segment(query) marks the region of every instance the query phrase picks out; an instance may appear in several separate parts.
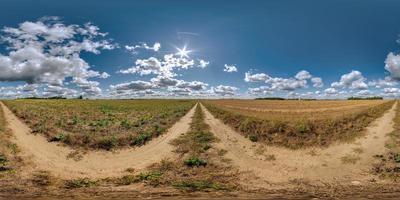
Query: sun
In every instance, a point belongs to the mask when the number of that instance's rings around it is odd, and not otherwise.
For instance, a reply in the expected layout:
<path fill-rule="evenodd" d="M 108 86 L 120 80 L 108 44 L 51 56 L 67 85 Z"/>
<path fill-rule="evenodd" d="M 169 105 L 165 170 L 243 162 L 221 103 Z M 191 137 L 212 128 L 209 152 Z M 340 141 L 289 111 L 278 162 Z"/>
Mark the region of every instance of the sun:
<path fill-rule="evenodd" d="M 189 53 L 192 51 L 185 49 L 188 47 L 184 46 L 182 49 L 178 48 L 177 47 L 178 52 L 175 54 L 181 57 L 182 58 L 189 58 Z"/>

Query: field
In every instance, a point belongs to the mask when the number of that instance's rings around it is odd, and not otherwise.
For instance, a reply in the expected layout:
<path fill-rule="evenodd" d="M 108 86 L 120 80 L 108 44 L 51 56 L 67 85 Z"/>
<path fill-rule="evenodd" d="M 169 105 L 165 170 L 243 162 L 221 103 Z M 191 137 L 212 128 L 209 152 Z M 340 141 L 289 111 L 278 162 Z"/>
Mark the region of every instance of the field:
<path fill-rule="evenodd" d="M 393 105 L 393 101 L 379 101 L 375 100 L 355 101 L 299 101 L 293 100 L 289 101 L 269 100 L 210 100 L 203 103 L 214 115 L 233 127 L 254 142 L 258 141 L 262 141 L 270 144 L 279 145 L 295 149 L 306 146 L 326 146 L 337 140 L 348 141 L 359 135 L 366 126 L 372 121 L 381 115 Z"/>
<path fill-rule="evenodd" d="M 42 100 L 25 100 L 2 101 L 0 109 L 0 182 L 0 197 L 54 197 L 89 198 L 95 195 L 123 198 L 129 195 L 136 197 L 181 197 L 250 197 L 261 198 L 279 195 L 282 199 L 302 196 L 306 199 L 317 197 L 329 197 L 338 198 L 357 193 L 364 195 L 383 195 L 382 191 L 398 191 L 400 179 L 399 163 L 400 147 L 400 109 L 395 101 L 291 101 L 251 100 Z M 136 148 L 122 148 L 130 146 Z"/>
<path fill-rule="evenodd" d="M 93 149 L 104 149 L 109 150 L 117 147 L 126 146 L 139 146 L 144 144 L 153 138 L 162 134 L 193 107 L 195 102 L 183 100 L 96 100 L 90 101 L 68 100 L 15 100 L 4 102 L 17 116 L 30 126 L 35 134 L 43 134 L 52 142 L 58 141 L 76 147 L 83 147 Z"/>

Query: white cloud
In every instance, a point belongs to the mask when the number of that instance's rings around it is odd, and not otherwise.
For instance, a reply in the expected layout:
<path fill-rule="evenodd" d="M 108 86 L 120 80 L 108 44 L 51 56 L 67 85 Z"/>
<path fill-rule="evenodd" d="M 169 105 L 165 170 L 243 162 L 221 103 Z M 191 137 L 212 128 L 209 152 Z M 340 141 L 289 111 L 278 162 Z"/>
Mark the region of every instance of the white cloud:
<path fill-rule="evenodd" d="M 295 76 L 296 79 L 300 80 L 304 80 L 311 79 L 312 77 L 312 76 L 308 71 L 302 70 L 298 72 Z"/>
<path fill-rule="evenodd" d="M 198 67 L 202 68 L 206 68 L 210 63 L 209 61 L 205 61 L 205 60 L 200 59 L 198 60 L 199 62 Z"/>
<path fill-rule="evenodd" d="M 389 75 L 395 79 L 400 79 L 400 56 L 399 54 L 397 55 L 391 52 L 391 53 L 388 54 L 386 59 L 385 62 L 385 69 L 391 74 Z"/>
<path fill-rule="evenodd" d="M 268 74 L 263 73 L 251 74 L 251 72 L 246 72 L 245 75 L 245 82 L 264 82 L 268 80 L 269 78 L 270 80 L 270 76 L 266 75 Z"/>
<path fill-rule="evenodd" d="M 238 88 L 231 86 L 220 85 L 216 87 L 212 87 L 211 90 L 213 93 L 221 96 L 231 96 L 235 95 L 235 94 L 238 89 Z"/>
<path fill-rule="evenodd" d="M 224 66 L 224 70 L 222 71 L 230 73 L 235 72 L 239 71 L 238 70 L 236 66 L 235 65 L 231 65 L 225 64 Z"/>
<path fill-rule="evenodd" d="M 58 21 L 54 18 L 47 18 L 34 22 L 22 22 L 17 28 L 7 27 L 3 28 L 1 38 L 9 51 L 6 55 L 0 54 L 0 81 L 23 81 L 29 84 L 48 84 L 56 86 L 62 86 L 66 78 L 72 78 L 83 91 L 89 91 L 92 95 L 94 90 L 101 91 L 97 84 L 93 81 L 88 81 L 89 78 L 108 78 L 108 74 L 91 70 L 89 65 L 85 60 L 80 57 L 80 53 L 84 51 L 91 53 L 98 54 L 104 49 L 108 50 L 116 48 L 118 46 L 103 38 L 107 34 L 99 32 L 99 28 L 89 23 L 82 26 L 78 25 L 66 25 Z M 87 90 L 88 83 L 92 88 Z"/>
<path fill-rule="evenodd" d="M 313 82 L 313 87 L 319 88 L 324 86 L 322 79 L 319 77 L 314 77 L 312 78 L 311 79 L 312 84 Z"/>
<path fill-rule="evenodd" d="M 374 94 L 369 90 L 361 90 L 357 92 L 356 95 L 361 96 L 366 96 Z"/>
<path fill-rule="evenodd" d="M 394 79 L 391 77 L 388 76 L 383 79 L 374 80 L 367 83 L 369 84 L 367 85 L 378 88 L 393 87 L 399 84 L 398 83 L 395 79 Z"/>
<path fill-rule="evenodd" d="M 340 93 L 334 88 L 328 88 L 324 90 L 325 93 L 331 95 Z"/>
<path fill-rule="evenodd" d="M 133 54 L 137 54 L 139 49 L 143 49 L 150 50 L 157 52 L 158 52 L 161 47 L 161 44 L 158 42 L 154 43 L 153 46 L 150 46 L 146 43 L 142 42 L 138 45 L 131 46 L 127 45 L 126 44 L 125 49 L 133 53 Z"/>
<path fill-rule="evenodd" d="M 396 94 L 400 93 L 400 89 L 398 88 L 384 88 L 383 91 L 384 93 L 391 94 Z"/>
<path fill-rule="evenodd" d="M 271 94 L 274 92 L 271 90 L 272 89 L 266 86 L 259 86 L 261 87 L 254 88 L 250 88 L 248 89 L 248 93 L 252 95 L 262 95 Z"/>
<path fill-rule="evenodd" d="M 360 71 L 352 70 L 350 73 L 342 75 L 340 81 L 338 82 L 333 82 L 331 85 L 331 87 L 338 88 L 348 88 L 352 89 L 363 90 L 368 88 L 368 86 L 365 82 L 366 80 Z"/>

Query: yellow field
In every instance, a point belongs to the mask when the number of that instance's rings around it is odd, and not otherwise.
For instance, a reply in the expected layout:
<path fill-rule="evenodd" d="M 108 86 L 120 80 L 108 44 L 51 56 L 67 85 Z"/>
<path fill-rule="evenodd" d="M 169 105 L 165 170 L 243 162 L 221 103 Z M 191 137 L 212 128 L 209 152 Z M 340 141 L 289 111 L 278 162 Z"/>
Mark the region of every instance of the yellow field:
<path fill-rule="evenodd" d="M 347 115 L 363 111 L 374 106 L 375 106 L 389 102 L 388 100 L 367 100 L 359 101 L 355 100 L 351 101 L 345 100 L 331 100 L 309 101 L 302 101 L 292 100 L 288 101 L 276 100 L 211 100 L 206 102 L 224 109 L 231 112 L 242 114 L 246 116 L 256 117 L 258 118 L 270 120 L 283 120 L 288 121 L 309 119 L 314 120 L 338 118 L 344 117 Z"/>
<path fill-rule="evenodd" d="M 366 126 L 375 119 L 380 116 L 387 110 L 392 107 L 394 101 L 373 100 L 369 101 L 301 101 L 292 100 L 288 101 L 254 100 L 209 100 L 202 103 L 218 118 L 235 129 L 240 132 L 254 142 L 261 141 L 271 144 L 279 145 L 291 148 L 299 148 L 305 146 L 326 146 L 337 140 L 343 140 L 347 141 L 354 138 L 359 135 Z"/>

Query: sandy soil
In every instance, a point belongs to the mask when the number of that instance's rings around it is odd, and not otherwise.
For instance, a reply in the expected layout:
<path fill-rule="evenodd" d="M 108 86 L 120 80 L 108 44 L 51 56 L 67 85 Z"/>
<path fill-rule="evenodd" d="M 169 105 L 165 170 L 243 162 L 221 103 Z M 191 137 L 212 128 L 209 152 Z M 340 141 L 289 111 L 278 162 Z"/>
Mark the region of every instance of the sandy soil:
<path fill-rule="evenodd" d="M 123 149 L 114 152 L 100 151 L 90 151 L 82 155 L 83 156 L 80 160 L 76 160 L 69 158 L 70 154 L 76 152 L 71 148 L 60 144 L 48 142 L 44 136 L 31 134 L 30 128 L 22 122 L 0 101 L 0 104 L 4 111 L 5 117 L 9 127 L 15 136 L 13 139 L 21 151 L 21 156 L 25 159 L 33 163 L 32 170 L 43 170 L 51 172 L 54 175 L 64 179 L 72 179 L 85 177 L 92 178 L 101 178 L 121 176 L 127 173 L 126 169 L 131 168 L 139 170 L 145 168 L 149 165 L 159 161 L 165 158 L 169 158 L 174 155 L 172 153 L 173 147 L 168 143 L 183 133 L 189 131 L 189 124 L 194 113 L 194 107 L 164 134 L 161 136 L 152 140 L 147 144 L 141 147 Z"/>
<path fill-rule="evenodd" d="M 281 187 L 279 186 L 287 187 L 288 183 L 300 183 L 318 185 L 331 185 L 336 184 L 363 185 L 375 181 L 376 177 L 370 174 L 371 165 L 375 160 L 374 155 L 385 153 L 385 147 L 386 135 L 393 131 L 393 120 L 397 103 L 392 108 L 381 117 L 374 121 L 370 126 L 366 128 L 364 137 L 360 137 L 351 143 L 338 143 L 331 145 L 327 148 L 309 148 L 298 150 L 291 150 L 279 147 L 274 147 L 252 142 L 231 128 L 212 116 L 210 112 L 203 106 L 202 107 L 205 113 L 206 123 L 211 126 L 211 130 L 221 141 L 215 145 L 227 151 L 226 157 L 243 172 L 250 172 L 259 178 L 256 182 L 252 179 L 248 177 L 247 184 L 257 185 L 262 188 Z M 343 161 L 346 157 L 348 162 Z"/>

